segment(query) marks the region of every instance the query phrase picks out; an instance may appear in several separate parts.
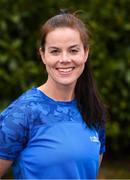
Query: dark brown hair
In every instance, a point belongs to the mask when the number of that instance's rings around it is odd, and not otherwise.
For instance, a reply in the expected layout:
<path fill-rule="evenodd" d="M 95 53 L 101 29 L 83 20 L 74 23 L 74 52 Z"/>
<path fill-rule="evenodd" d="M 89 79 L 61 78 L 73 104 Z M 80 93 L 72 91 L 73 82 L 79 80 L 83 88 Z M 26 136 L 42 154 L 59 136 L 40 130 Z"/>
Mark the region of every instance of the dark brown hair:
<path fill-rule="evenodd" d="M 51 18 L 47 21 L 46 22 L 41 28 L 41 30 L 40 35 L 41 33 L 40 40 L 40 44 L 41 48 L 45 49 L 44 48 L 45 42 L 47 34 L 57 28 L 66 27 L 67 27 L 78 30 L 81 39 L 84 47 L 84 49 L 88 48 L 89 42 L 89 35 L 88 35 L 89 33 L 85 25 L 80 19 L 73 15 L 69 13 L 63 13 L 65 14 L 60 14 L 55 16 Z"/>
<path fill-rule="evenodd" d="M 75 94 L 77 101 L 77 105 L 80 112 L 84 120 L 89 127 L 102 127 L 105 125 L 106 117 L 106 108 L 104 104 L 102 102 L 96 87 L 96 85 L 93 78 L 89 63 L 89 57 L 85 64 L 85 67 L 83 72 L 77 81 L 75 89 Z M 54 16 L 47 21 L 46 22 L 46 23 L 42 25 L 41 29 L 40 46 L 44 51 L 46 38 L 47 34 L 57 28 L 66 27 L 72 28 L 78 30 L 82 42 L 85 50 L 89 48 L 89 32 L 82 20 L 81 20 L 74 15 L 70 13 L 64 13 Z"/>

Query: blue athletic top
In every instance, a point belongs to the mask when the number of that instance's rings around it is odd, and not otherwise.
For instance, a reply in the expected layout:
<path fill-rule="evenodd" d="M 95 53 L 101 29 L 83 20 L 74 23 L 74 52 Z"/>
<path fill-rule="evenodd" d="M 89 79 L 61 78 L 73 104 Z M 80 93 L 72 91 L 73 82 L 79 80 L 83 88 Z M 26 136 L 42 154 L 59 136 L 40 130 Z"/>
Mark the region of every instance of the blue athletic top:
<path fill-rule="evenodd" d="M 68 102 L 56 101 L 52 99 L 36 88 L 34 87 L 23 94 L 3 111 L 0 115 L 0 158 L 7 160 L 14 160 L 13 167 L 14 177 L 17 179 L 96 179 L 99 167 L 99 155 L 105 152 L 105 129 L 96 130 L 95 128 L 88 128 L 86 124 L 83 120 L 80 114 L 76 105 L 76 99 Z"/>

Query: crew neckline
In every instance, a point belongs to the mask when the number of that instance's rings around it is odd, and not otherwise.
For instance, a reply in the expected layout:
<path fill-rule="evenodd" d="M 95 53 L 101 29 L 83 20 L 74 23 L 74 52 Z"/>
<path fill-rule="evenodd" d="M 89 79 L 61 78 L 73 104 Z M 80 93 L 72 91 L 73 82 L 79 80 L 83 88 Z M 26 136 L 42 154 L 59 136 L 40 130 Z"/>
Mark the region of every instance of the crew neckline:
<path fill-rule="evenodd" d="M 69 101 L 62 101 L 56 100 L 50 97 L 38 88 L 39 87 L 34 86 L 34 87 L 31 88 L 35 90 L 47 100 L 50 102 L 57 104 L 65 105 L 69 105 L 76 104 L 76 99 L 75 98 Z"/>

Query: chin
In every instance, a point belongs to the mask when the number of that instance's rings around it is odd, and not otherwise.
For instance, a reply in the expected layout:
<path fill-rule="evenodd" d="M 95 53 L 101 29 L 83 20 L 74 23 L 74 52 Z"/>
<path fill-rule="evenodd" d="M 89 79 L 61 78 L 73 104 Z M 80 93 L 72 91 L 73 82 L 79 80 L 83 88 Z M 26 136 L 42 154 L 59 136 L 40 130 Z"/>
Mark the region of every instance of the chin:
<path fill-rule="evenodd" d="M 76 82 L 77 81 L 67 81 L 61 80 L 63 81 L 58 82 L 59 85 L 66 86 L 75 86 Z"/>

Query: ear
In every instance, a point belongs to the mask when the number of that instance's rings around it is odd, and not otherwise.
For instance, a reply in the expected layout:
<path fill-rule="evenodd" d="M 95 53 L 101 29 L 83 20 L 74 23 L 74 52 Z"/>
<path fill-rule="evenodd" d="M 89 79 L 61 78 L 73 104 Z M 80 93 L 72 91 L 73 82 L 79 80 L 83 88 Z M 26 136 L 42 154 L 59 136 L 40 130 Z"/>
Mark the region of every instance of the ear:
<path fill-rule="evenodd" d="M 85 63 L 87 61 L 89 54 L 89 48 L 87 48 L 85 52 Z"/>
<path fill-rule="evenodd" d="M 39 49 L 39 53 L 41 57 L 43 63 L 45 64 L 45 60 L 44 53 L 43 49 L 40 47 Z"/>

